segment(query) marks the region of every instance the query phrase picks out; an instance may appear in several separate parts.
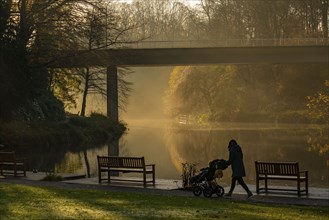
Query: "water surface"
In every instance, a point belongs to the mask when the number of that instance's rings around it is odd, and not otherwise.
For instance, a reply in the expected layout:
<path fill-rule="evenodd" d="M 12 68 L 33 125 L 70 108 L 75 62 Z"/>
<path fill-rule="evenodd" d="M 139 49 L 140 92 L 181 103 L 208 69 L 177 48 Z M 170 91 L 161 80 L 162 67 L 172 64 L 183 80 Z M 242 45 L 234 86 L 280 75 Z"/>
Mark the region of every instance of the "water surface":
<path fill-rule="evenodd" d="M 186 162 L 196 164 L 198 168 L 206 167 L 209 161 L 215 159 L 228 159 L 227 145 L 230 139 L 236 139 L 243 149 L 246 172 L 245 182 L 255 185 L 255 161 L 298 161 L 302 170 L 308 170 L 310 186 L 323 187 L 329 187 L 328 173 L 329 161 L 328 143 L 329 143 L 328 127 L 316 125 L 266 124 L 246 124 L 226 123 L 214 126 L 196 127 L 178 124 L 171 121 L 154 121 L 144 120 L 136 121 L 130 120 L 128 124 L 129 130 L 118 142 L 109 143 L 101 146 L 45 147 L 28 152 L 27 163 L 29 169 L 46 170 L 54 170 L 58 172 L 85 174 L 89 173 L 91 177 L 97 175 L 97 166 L 96 155 L 118 154 L 122 156 L 144 156 L 147 163 L 156 163 L 156 178 L 167 179 L 181 179 L 181 164 Z M 231 171 L 229 167 L 224 172 L 224 177 L 221 181 L 223 185 L 228 185 L 230 181 Z"/>

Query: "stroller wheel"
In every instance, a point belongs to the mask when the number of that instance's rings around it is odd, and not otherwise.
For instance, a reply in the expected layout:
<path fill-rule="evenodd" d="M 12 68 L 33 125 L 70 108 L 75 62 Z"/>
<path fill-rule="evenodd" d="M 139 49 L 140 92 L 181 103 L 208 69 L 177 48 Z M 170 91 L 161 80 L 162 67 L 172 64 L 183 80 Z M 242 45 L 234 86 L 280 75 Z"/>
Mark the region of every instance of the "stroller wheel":
<path fill-rule="evenodd" d="M 218 185 L 219 186 L 216 186 L 215 192 L 218 197 L 222 197 L 224 194 L 224 188 L 223 187 Z"/>
<path fill-rule="evenodd" d="M 200 196 L 202 192 L 202 187 L 200 186 L 197 186 L 193 187 L 193 194 L 196 196 Z"/>
<path fill-rule="evenodd" d="M 212 189 L 207 187 L 208 188 L 204 188 L 203 193 L 204 197 L 209 198 L 212 196 L 213 192 L 213 190 Z"/>

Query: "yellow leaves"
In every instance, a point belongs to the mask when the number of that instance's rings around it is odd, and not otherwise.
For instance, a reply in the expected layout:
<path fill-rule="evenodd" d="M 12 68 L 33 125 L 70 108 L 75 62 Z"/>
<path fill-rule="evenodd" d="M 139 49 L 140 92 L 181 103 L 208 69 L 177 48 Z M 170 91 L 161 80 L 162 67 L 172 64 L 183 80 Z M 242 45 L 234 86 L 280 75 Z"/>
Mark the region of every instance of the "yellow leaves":
<path fill-rule="evenodd" d="M 308 150 L 309 151 L 314 151 L 319 153 L 319 155 L 323 155 L 325 156 L 329 151 L 329 146 L 328 142 L 329 134 L 329 128 L 325 126 L 326 127 L 320 128 L 319 128 L 308 134 L 308 139 L 307 141 L 309 145 Z"/>
<path fill-rule="evenodd" d="M 326 80 L 325 82 L 325 86 L 328 87 L 329 87 L 329 80 Z"/>
<path fill-rule="evenodd" d="M 307 96 L 306 98 L 308 101 L 306 105 L 310 118 L 323 120 L 328 123 L 329 123 L 329 92 L 325 87 L 324 91 L 320 91 L 315 94 L 316 95 L 311 96 Z M 328 87 L 329 85 L 329 80 L 326 80 L 325 82 L 325 86 Z"/>
<path fill-rule="evenodd" d="M 321 147 L 319 152 L 320 154 L 324 154 L 328 152 L 329 152 L 329 144 L 324 144 L 322 148 Z"/>

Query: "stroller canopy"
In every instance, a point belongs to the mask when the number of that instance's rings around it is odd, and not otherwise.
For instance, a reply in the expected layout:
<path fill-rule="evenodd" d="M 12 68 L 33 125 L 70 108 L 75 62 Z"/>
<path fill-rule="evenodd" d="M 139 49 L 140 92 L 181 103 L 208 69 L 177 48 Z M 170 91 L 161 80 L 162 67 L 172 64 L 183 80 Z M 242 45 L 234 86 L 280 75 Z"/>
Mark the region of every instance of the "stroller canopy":
<path fill-rule="evenodd" d="M 190 180 L 191 183 L 196 183 L 204 181 L 204 180 L 209 181 L 214 179 L 216 170 L 221 169 L 221 170 L 225 170 L 228 166 L 226 160 L 222 159 L 216 159 L 210 162 L 209 163 L 209 167 L 205 168 L 203 168 L 199 171 L 202 171 L 197 175 L 192 177 Z"/>

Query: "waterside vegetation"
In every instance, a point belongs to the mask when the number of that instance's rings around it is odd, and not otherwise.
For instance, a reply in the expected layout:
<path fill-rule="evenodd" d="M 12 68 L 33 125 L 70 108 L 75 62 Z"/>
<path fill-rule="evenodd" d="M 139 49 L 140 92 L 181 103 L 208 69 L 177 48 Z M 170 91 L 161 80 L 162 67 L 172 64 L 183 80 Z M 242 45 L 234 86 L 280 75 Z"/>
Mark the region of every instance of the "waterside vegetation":
<path fill-rule="evenodd" d="M 113 140 L 118 138 L 125 132 L 126 128 L 124 123 L 114 121 L 100 114 L 93 113 L 88 117 L 71 116 L 66 120 L 57 122 L 41 121 L 28 122 L 20 121 L 14 121 L 0 124 L 0 143 L 11 148 L 31 146 L 37 147 L 54 146 L 79 146 L 83 144 L 89 144 L 96 145 L 104 143 L 109 140 Z"/>

